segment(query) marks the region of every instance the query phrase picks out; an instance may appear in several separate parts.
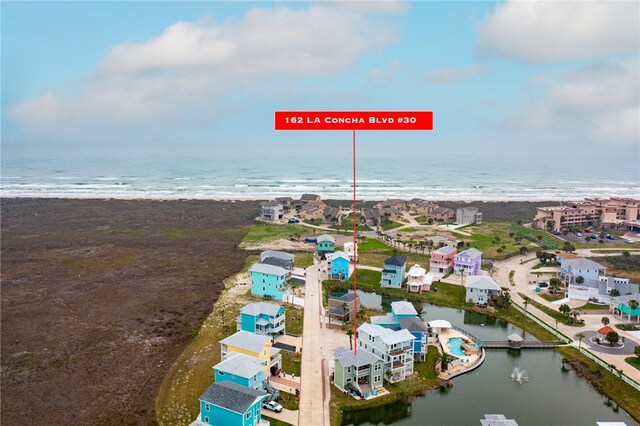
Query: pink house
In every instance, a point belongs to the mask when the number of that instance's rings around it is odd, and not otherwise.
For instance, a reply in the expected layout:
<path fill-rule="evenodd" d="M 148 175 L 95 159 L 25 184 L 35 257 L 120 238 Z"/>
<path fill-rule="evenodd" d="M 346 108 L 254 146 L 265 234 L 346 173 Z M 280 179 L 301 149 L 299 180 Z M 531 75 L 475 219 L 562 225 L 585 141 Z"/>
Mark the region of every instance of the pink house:
<path fill-rule="evenodd" d="M 445 246 L 431 253 L 430 270 L 432 274 L 441 276 L 452 272 L 457 251 L 454 247 Z"/>

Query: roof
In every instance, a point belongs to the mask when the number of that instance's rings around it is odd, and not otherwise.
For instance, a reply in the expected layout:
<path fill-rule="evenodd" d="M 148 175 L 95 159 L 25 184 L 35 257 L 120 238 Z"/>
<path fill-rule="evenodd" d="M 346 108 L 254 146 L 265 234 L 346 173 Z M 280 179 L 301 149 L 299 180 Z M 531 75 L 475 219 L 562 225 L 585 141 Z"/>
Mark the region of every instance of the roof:
<path fill-rule="evenodd" d="M 381 326 L 388 325 L 392 326 L 396 325 L 396 321 L 392 315 L 390 314 L 385 314 L 387 315 L 375 316 L 370 316 L 370 320 L 372 324 Z"/>
<path fill-rule="evenodd" d="M 393 332 L 392 330 L 385 328 L 375 324 L 364 323 L 356 330 L 359 332 L 363 332 L 372 336 L 377 337 L 388 334 Z"/>
<path fill-rule="evenodd" d="M 498 414 L 486 414 L 484 419 L 480 419 L 481 426 L 518 426 L 517 422 L 512 419 L 507 419 L 504 415 Z"/>
<path fill-rule="evenodd" d="M 493 290 L 499 291 L 501 288 L 491 277 L 482 275 L 476 276 L 468 276 L 464 287 L 471 288 Z"/>
<path fill-rule="evenodd" d="M 391 308 L 394 314 L 399 315 L 397 314 L 404 315 L 417 315 L 417 312 L 414 306 L 410 302 L 404 301 L 396 301 L 391 303 Z"/>
<path fill-rule="evenodd" d="M 513 333 L 506 338 L 510 341 L 517 342 L 521 342 L 524 340 L 522 336 L 521 336 L 516 333 Z"/>
<path fill-rule="evenodd" d="M 446 255 L 457 252 L 456 251 L 456 248 L 455 248 L 448 246 L 444 246 L 434 251 L 433 253 L 437 253 L 439 254 Z"/>
<path fill-rule="evenodd" d="M 240 348 L 245 349 L 251 352 L 259 352 L 262 350 L 266 343 L 272 341 L 269 336 L 260 335 L 242 330 L 220 341 L 220 343 Z"/>
<path fill-rule="evenodd" d="M 428 326 L 434 328 L 452 328 L 452 326 L 450 322 L 445 320 L 433 320 L 428 322 Z"/>
<path fill-rule="evenodd" d="M 403 342 L 408 341 L 414 340 L 415 338 L 408 330 L 402 329 L 403 330 L 393 331 L 388 334 L 380 336 L 380 340 L 386 344 L 391 345 Z"/>
<path fill-rule="evenodd" d="M 556 257 L 559 257 L 565 260 L 572 259 L 577 259 L 581 258 L 581 257 L 575 254 L 568 252 L 562 252 L 558 254 L 557 253 Z"/>
<path fill-rule="evenodd" d="M 477 212 L 478 210 L 478 208 L 474 206 L 467 206 L 465 207 L 459 207 L 459 209 L 465 210 L 469 212 Z"/>
<path fill-rule="evenodd" d="M 340 213 L 340 209 L 332 207 L 326 207 L 323 212 L 323 215 L 326 217 L 337 217 Z"/>
<path fill-rule="evenodd" d="M 342 258 L 346 260 L 348 263 L 349 259 L 349 258 L 347 254 L 342 251 L 337 251 L 337 252 L 330 254 L 327 258 L 328 261 L 332 261 L 338 258 Z"/>
<path fill-rule="evenodd" d="M 339 297 L 334 297 L 330 296 L 330 299 L 343 301 L 344 302 L 351 302 L 353 301 L 355 297 L 353 292 L 349 292 Z"/>
<path fill-rule="evenodd" d="M 237 413 L 243 414 L 258 401 L 267 396 L 265 392 L 242 386 L 229 381 L 217 382 L 211 384 L 200 397 L 199 399 L 207 403 L 224 408 Z"/>
<path fill-rule="evenodd" d="M 482 252 L 472 247 L 457 254 L 457 256 L 461 256 L 470 257 L 468 258 L 474 259 L 480 256 L 482 256 Z"/>
<path fill-rule="evenodd" d="M 288 274 L 287 270 L 281 267 L 267 264 L 260 263 L 256 263 L 250 268 L 249 272 L 256 272 L 266 274 L 279 276 Z"/>
<path fill-rule="evenodd" d="M 329 310 L 330 313 L 336 315 L 343 316 L 350 312 L 351 310 L 350 308 L 342 306 L 338 306 Z"/>
<path fill-rule="evenodd" d="M 324 234 L 317 237 L 317 243 L 321 243 L 322 242 L 327 241 L 331 242 L 335 244 L 335 239 L 333 236 L 326 234 Z"/>
<path fill-rule="evenodd" d="M 602 265 L 589 259 L 583 258 L 579 258 L 575 259 L 569 259 L 562 262 L 562 268 L 564 269 L 570 267 L 577 269 L 604 269 L 606 268 Z"/>
<path fill-rule="evenodd" d="M 261 207 L 275 207 L 280 206 L 282 209 L 282 205 L 280 202 L 276 201 L 265 201 L 260 204 Z"/>
<path fill-rule="evenodd" d="M 268 257 L 272 257 L 276 258 L 293 262 L 295 258 L 296 257 L 292 254 L 286 252 L 273 250 L 267 250 L 262 252 L 260 256 L 262 260 L 263 260 Z"/>
<path fill-rule="evenodd" d="M 434 209 L 434 213 L 444 214 L 445 213 L 453 213 L 453 210 L 449 208 L 441 207 L 437 207 Z"/>
<path fill-rule="evenodd" d="M 314 201 L 320 199 L 320 196 L 316 194 L 315 194 L 306 193 L 301 196 L 300 201 Z"/>
<path fill-rule="evenodd" d="M 604 326 L 598 330 L 598 333 L 604 336 L 605 336 L 610 332 L 615 331 L 614 329 L 609 326 Z"/>
<path fill-rule="evenodd" d="M 354 242 L 346 242 L 344 245 L 345 250 L 348 246 L 349 247 L 353 248 L 354 246 Z M 357 243 L 356 246 L 357 248 Z"/>
<path fill-rule="evenodd" d="M 410 332 L 428 332 L 425 322 L 416 317 L 410 317 L 408 318 L 403 318 L 399 319 L 400 327 L 409 331 Z"/>
<path fill-rule="evenodd" d="M 402 266 L 406 264 L 406 257 L 402 256 L 394 256 L 385 260 L 384 263 L 385 265 Z"/>
<path fill-rule="evenodd" d="M 352 366 L 361 367 L 359 366 L 369 365 L 382 360 L 374 355 L 364 350 L 359 350 L 356 355 L 351 351 L 345 348 L 338 348 L 334 353 L 334 358 L 339 361 L 343 367 Z"/>
<path fill-rule="evenodd" d="M 237 353 L 232 353 L 224 360 L 213 367 L 215 370 L 222 371 L 226 373 L 235 374 L 245 378 L 253 377 L 262 371 L 264 366 L 263 361 L 258 358 L 243 354 Z"/>
<path fill-rule="evenodd" d="M 277 316 L 280 311 L 285 309 L 279 305 L 273 303 L 263 302 L 257 302 L 246 305 L 241 309 L 241 313 L 256 316 L 262 314 L 273 316 Z"/>
<path fill-rule="evenodd" d="M 426 269 L 421 267 L 419 264 L 416 264 L 410 268 L 408 272 L 408 275 L 413 276 L 424 276 L 426 273 Z"/>
<path fill-rule="evenodd" d="M 619 296 L 615 296 L 611 299 L 614 299 L 616 303 L 621 303 L 627 305 L 628 305 L 631 300 L 635 300 L 640 303 L 640 293 L 633 293 L 635 294 L 630 294 Z"/>

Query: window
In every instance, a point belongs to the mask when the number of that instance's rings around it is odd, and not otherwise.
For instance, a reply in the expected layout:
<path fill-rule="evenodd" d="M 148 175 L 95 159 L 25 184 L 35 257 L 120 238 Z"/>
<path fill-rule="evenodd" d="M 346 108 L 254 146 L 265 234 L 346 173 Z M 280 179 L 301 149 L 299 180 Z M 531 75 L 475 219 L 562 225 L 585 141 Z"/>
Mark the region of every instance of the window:
<path fill-rule="evenodd" d="M 347 367 L 347 372 L 350 373 L 351 371 L 351 367 L 349 367 L 351 366 Z"/>
<path fill-rule="evenodd" d="M 205 416 L 204 418 L 204 422 L 207 423 L 209 423 L 209 419 L 208 416 Z"/>
<path fill-rule="evenodd" d="M 232 374 L 232 379 L 235 379 L 236 377 L 236 375 L 234 374 Z"/>
<path fill-rule="evenodd" d="M 346 381 L 348 383 L 350 383 L 352 379 L 351 378 L 347 378 Z"/>
<path fill-rule="evenodd" d="M 251 414 L 250 410 L 249 412 L 246 413 L 245 418 L 248 419 L 250 418 Z"/>
<path fill-rule="evenodd" d="M 224 376 L 224 371 L 219 371 L 219 375 L 222 376 Z"/>
<path fill-rule="evenodd" d="M 263 352 L 263 356 L 264 354 L 266 356 L 267 353 L 266 348 Z"/>
<path fill-rule="evenodd" d="M 210 406 L 207 402 L 205 405 L 205 411 L 209 411 L 210 410 Z"/>

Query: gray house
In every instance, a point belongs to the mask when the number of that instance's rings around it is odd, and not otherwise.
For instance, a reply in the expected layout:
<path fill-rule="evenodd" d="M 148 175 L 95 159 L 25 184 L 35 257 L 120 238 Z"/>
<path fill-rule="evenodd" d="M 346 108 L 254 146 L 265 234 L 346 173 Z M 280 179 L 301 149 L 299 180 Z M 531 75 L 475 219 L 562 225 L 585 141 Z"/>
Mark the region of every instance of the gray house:
<path fill-rule="evenodd" d="M 480 224 L 482 221 L 482 213 L 476 207 L 472 206 L 466 207 L 459 207 L 456 212 L 456 224 L 462 225 L 475 224 Z"/>
<path fill-rule="evenodd" d="M 492 305 L 497 297 L 501 289 L 500 287 L 491 277 L 482 275 L 468 277 L 465 284 L 466 292 L 465 300 L 469 303 L 472 303 L 482 305 Z"/>
<path fill-rule="evenodd" d="M 260 204 L 261 208 L 261 215 L 262 219 L 266 220 L 275 221 L 280 219 L 283 215 L 283 206 L 280 202 L 274 201 L 267 201 Z"/>
<path fill-rule="evenodd" d="M 293 269 L 295 256 L 289 253 L 281 251 L 270 250 L 266 250 L 261 253 L 261 263 L 268 264 L 281 267 L 290 271 Z"/>

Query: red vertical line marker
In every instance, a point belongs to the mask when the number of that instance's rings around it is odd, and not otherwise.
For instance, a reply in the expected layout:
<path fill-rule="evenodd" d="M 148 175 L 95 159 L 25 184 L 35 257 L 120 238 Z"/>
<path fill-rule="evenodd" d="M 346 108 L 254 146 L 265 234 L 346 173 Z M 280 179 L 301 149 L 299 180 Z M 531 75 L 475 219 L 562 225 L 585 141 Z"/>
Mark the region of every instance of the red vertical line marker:
<path fill-rule="evenodd" d="M 354 288 L 354 299 L 353 316 L 354 330 L 353 337 L 354 355 L 357 355 L 357 288 L 356 284 L 357 278 L 357 228 L 356 203 L 356 131 L 353 129 L 353 207 L 353 233 L 354 251 L 353 255 L 354 263 L 353 282 Z"/>

